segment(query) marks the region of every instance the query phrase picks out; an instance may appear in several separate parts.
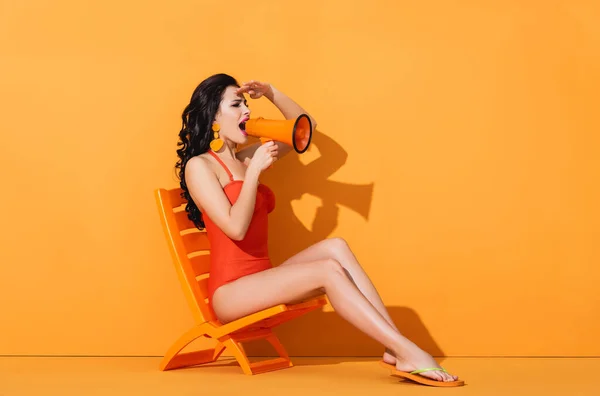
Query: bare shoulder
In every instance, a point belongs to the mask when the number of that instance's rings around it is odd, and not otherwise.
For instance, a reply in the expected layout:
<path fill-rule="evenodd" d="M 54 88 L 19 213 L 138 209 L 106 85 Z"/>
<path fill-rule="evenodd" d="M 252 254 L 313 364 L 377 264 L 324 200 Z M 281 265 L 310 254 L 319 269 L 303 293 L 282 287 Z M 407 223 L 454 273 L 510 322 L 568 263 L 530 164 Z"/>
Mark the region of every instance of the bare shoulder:
<path fill-rule="evenodd" d="M 216 174 L 213 167 L 211 162 L 206 153 L 195 156 L 187 162 L 185 172 L 187 183 L 192 182 L 195 180 L 216 177 Z"/>
<path fill-rule="evenodd" d="M 229 216 L 231 204 L 223 189 L 217 173 L 217 165 L 205 153 L 192 158 L 187 162 L 185 174 L 186 181 L 189 193 L 192 199 L 200 211 L 212 219 L 218 227 L 227 229 L 231 228 Z"/>

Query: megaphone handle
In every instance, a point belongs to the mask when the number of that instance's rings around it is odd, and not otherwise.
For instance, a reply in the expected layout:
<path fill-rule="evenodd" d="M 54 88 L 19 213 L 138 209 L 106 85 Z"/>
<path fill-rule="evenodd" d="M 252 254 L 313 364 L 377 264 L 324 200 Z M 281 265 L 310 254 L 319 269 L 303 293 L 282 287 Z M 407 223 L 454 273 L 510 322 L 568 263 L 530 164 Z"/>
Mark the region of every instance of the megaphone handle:
<path fill-rule="evenodd" d="M 273 139 L 261 137 L 260 140 L 262 144 L 264 144 L 271 141 L 275 141 Z M 272 165 L 271 165 L 266 169 L 271 169 L 273 167 L 273 163 Z"/>

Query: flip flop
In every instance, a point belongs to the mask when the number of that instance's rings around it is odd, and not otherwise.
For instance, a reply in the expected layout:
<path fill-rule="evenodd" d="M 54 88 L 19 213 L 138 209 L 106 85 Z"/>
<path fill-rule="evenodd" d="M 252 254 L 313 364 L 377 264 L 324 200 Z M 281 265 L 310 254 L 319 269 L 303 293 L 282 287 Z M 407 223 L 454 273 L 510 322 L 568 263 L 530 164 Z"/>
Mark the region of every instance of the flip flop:
<path fill-rule="evenodd" d="M 447 373 L 446 369 L 440 368 L 428 368 L 420 369 L 410 372 L 405 372 L 397 370 L 394 365 L 387 363 L 383 361 L 380 361 L 380 365 L 385 368 L 391 371 L 391 375 L 395 375 L 424 385 L 439 387 L 455 387 L 464 385 L 464 381 L 459 380 L 448 382 L 439 381 L 430 379 L 417 374 L 428 371 L 442 371 Z"/>

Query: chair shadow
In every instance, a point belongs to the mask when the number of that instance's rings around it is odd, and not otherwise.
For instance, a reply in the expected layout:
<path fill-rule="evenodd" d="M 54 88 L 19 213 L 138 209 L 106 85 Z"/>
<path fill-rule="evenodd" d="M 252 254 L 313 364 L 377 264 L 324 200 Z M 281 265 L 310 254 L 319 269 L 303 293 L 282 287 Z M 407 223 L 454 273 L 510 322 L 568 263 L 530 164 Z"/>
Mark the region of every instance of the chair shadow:
<path fill-rule="evenodd" d="M 368 222 L 374 184 L 353 184 L 334 181 L 329 178 L 347 162 L 348 154 L 338 143 L 317 129 L 313 135 L 311 145 L 317 147 L 320 157 L 307 164 L 302 163 L 300 155 L 291 152 L 263 176 L 263 182 L 270 185 L 275 192 L 277 202 L 275 211 L 269 216 L 269 245 L 270 255 L 275 265 L 317 242 L 329 237 L 337 227 L 340 205 L 359 214 Z M 275 330 L 290 355 L 294 357 L 322 357 L 325 351 L 333 358 L 298 361 L 298 365 L 312 364 L 334 364 L 349 360 L 381 357 L 383 350 L 382 346 L 347 322 L 334 312 L 315 311 L 280 326 Z M 390 315 L 403 334 L 433 356 L 440 357 L 444 355 L 414 311 L 406 307 L 389 307 Z M 292 202 L 301 198 L 305 194 L 310 194 L 321 199 L 322 204 L 317 211 L 309 229 L 298 219 L 293 210 Z M 244 345 L 248 356 L 273 356 L 271 346 L 261 342 Z"/>

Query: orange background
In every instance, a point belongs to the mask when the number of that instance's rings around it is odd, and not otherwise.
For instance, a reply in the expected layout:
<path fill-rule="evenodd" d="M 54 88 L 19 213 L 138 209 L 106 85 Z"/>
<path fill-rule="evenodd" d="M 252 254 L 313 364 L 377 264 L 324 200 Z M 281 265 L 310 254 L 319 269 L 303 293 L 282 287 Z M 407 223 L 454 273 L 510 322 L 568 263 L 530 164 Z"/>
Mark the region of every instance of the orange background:
<path fill-rule="evenodd" d="M 314 241 L 331 236 L 345 237 L 374 281 L 394 317 L 408 336 L 435 355 L 600 355 L 600 247 L 599 172 L 600 7 L 596 1 L 509 1 L 484 4 L 470 1 L 371 1 L 235 2 L 182 0 L 175 2 L 107 1 L 97 2 L 27 0 L 0 2 L 0 157 L 2 166 L 0 280 L 1 325 L 0 354 L 119 355 L 161 355 L 193 322 L 176 277 L 155 208 L 153 189 L 177 186 L 173 168 L 180 115 L 197 83 L 214 72 L 226 72 L 241 80 L 267 80 L 304 106 L 320 122 L 311 151 L 300 157 L 291 154 L 265 178 L 278 195 L 278 209 L 272 214 L 271 249 L 277 262 Z M 381 347 L 349 326 L 328 308 L 279 329 L 291 355 L 378 355 Z M 265 100 L 250 101 L 254 116 L 279 117 L 277 110 Z"/>

